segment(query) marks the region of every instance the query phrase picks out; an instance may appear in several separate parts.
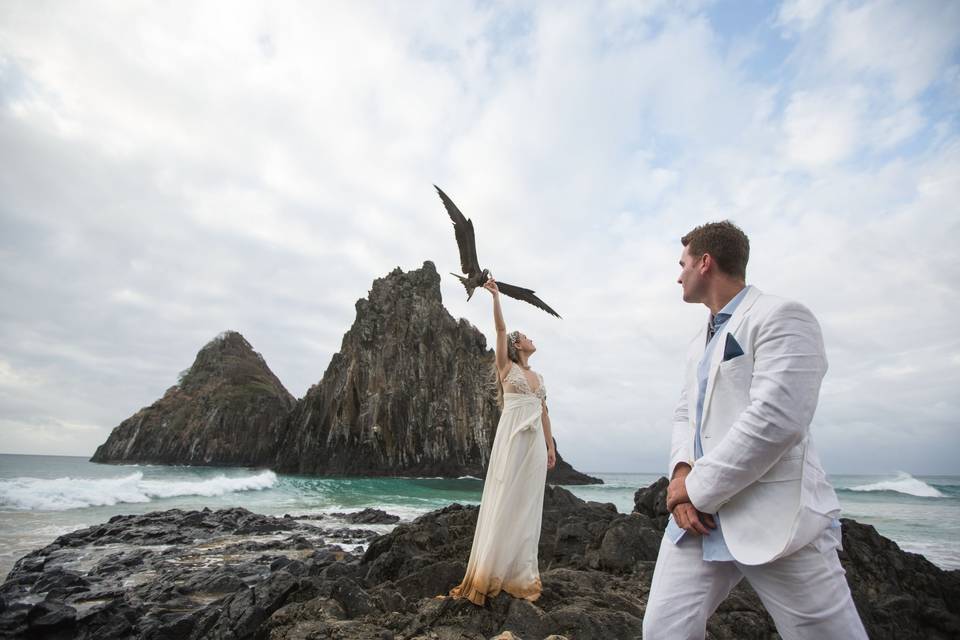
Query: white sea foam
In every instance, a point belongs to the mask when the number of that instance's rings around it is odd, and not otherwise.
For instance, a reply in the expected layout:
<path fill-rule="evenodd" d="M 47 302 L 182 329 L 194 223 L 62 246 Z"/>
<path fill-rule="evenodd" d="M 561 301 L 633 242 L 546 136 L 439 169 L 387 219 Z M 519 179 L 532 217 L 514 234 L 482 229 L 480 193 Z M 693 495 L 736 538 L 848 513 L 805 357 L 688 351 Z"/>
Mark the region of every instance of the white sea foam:
<path fill-rule="evenodd" d="M 946 497 L 942 492 L 905 472 L 898 472 L 897 477 L 891 480 L 886 480 L 869 484 L 850 487 L 850 491 L 866 492 L 885 491 L 891 491 L 921 497 Z"/>
<path fill-rule="evenodd" d="M 192 481 L 174 481 L 144 480 L 141 472 L 115 478 L 95 479 L 62 477 L 54 479 L 22 478 L 0 480 L 0 509 L 52 511 L 114 505 L 120 503 L 146 503 L 152 500 L 182 496 L 219 496 L 227 493 L 267 489 L 275 485 L 278 477 L 271 471 L 264 471 L 253 476 L 231 477 L 220 475 L 208 479 Z"/>

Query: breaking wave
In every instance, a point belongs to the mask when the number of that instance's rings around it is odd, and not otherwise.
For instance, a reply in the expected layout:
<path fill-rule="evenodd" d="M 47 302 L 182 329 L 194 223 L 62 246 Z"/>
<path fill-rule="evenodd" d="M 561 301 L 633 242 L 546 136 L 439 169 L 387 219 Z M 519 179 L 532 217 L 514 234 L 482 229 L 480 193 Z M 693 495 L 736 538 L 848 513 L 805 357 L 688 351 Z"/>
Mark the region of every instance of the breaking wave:
<path fill-rule="evenodd" d="M 920 497 L 947 497 L 939 490 L 916 478 L 905 472 L 899 472 L 896 478 L 869 484 L 861 485 L 847 488 L 849 491 L 866 492 L 887 491 L 900 493 Z"/>
<path fill-rule="evenodd" d="M 64 477 L 55 479 L 19 478 L 0 480 L 0 508 L 22 510 L 53 511 L 112 505 L 123 503 L 146 503 L 152 500 L 182 496 L 196 496 L 213 497 L 235 492 L 264 490 L 273 487 L 278 479 L 273 471 L 264 471 L 252 476 L 228 477 L 220 475 L 209 479 L 190 481 L 144 480 L 141 471 L 119 478 L 89 479 Z"/>

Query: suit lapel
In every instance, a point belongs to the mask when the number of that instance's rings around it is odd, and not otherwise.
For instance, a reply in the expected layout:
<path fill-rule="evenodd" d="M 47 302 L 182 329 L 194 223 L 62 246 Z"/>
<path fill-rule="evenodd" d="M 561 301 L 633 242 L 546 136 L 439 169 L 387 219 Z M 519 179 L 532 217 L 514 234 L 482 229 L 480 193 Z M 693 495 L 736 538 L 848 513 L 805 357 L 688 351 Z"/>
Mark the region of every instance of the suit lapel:
<path fill-rule="evenodd" d="M 718 334 L 713 338 L 716 342 L 712 352 L 707 381 L 701 422 L 701 426 L 706 425 L 709 408 L 712 397 L 716 379 L 716 375 L 723 360 L 724 348 L 727 334 L 736 332 L 752 306 L 761 294 L 760 290 L 751 286 L 731 317 L 723 326 Z"/>

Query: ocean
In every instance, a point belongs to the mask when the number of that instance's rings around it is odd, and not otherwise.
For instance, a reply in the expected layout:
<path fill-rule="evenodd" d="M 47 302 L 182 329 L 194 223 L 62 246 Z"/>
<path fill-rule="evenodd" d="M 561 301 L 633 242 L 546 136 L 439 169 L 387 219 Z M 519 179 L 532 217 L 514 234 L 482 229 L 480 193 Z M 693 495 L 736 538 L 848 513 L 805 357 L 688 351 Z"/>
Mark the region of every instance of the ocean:
<path fill-rule="evenodd" d="M 263 469 L 140 465 L 106 465 L 90 463 L 86 457 L 41 456 L 0 454 L 0 576 L 5 577 L 18 558 L 70 531 L 106 521 L 114 515 L 143 513 L 156 510 L 243 507 L 255 512 L 272 515 L 345 512 L 377 507 L 409 521 L 424 513 L 454 503 L 479 504 L 483 482 L 475 478 L 321 478 L 279 474 Z M 878 476 L 839 475 L 831 477 L 843 507 L 843 516 L 874 525 L 881 534 L 897 542 L 904 550 L 922 554 L 938 566 L 949 569 L 960 569 L 960 547 L 954 534 L 960 527 L 960 476 L 916 476 L 901 472 Z M 621 513 L 632 511 L 634 491 L 655 481 L 660 473 L 589 473 L 605 481 L 604 485 L 566 487 L 582 499 L 613 503 Z M 390 530 L 391 525 L 377 525 L 364 528 Z"/>

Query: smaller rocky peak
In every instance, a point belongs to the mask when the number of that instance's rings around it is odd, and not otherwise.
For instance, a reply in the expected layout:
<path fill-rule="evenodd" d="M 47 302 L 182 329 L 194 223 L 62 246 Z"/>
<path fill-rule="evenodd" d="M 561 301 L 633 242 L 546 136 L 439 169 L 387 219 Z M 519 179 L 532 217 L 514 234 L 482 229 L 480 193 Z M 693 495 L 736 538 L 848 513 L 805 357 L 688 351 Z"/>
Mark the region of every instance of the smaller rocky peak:
<path fill-rule="evenodd" d="M 232 330 L 227 330 L 220 333 L 201 348 L 196 358 L 195 365 L 209 363 L 221 362 L 230 357 L 246 358 L 251 357 L 263 361 L 262 357 L 239 332 Z"/>
<path fill-rule="evenodd" d="M 265 360 L 238 331 L 228 330 L 220 333 L 206 344 L 198 353 L 191 367 L 180 373 L 178 388 L 185 391 L 193 391 L 212 384 L 239 384 L 258 383 L 270 391 L 281 396 L 293 399 L 269 368 Z"/>

